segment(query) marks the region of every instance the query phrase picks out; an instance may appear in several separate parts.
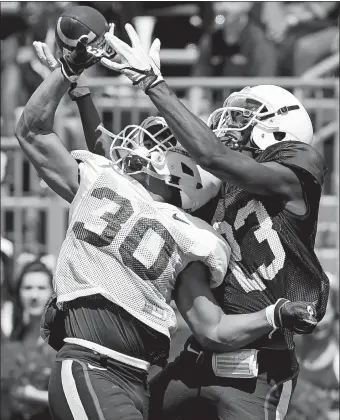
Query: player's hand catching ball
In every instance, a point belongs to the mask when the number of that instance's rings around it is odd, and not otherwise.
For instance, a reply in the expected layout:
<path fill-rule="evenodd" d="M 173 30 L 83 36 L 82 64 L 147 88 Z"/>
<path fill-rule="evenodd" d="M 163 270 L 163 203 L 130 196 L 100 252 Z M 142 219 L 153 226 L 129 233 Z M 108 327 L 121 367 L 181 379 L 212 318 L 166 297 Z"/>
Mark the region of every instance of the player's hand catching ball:
<path fill-rule="evenodd" d="M 269 324 L 273 327 L 273 331 L 284 328 L 288 329 L 297 334 L 309 334 L 313 332 L 318 322 L 317 322 L 315 305 L 312 303 L 299 301 L 295 303 L 283 298 L 275 302 L 277 303 L 266 308 L 266 314 Z"/>
<path fill-rule="evenodd" d="M 155 86 L 164 80 L 160 71 L 160 58 L 159 60 L 160 43 L 159 39 L 155 39 L 148 54 L 144 50 L 142 46 L 138 35 L 134 29 L 130 24 L 126 24 L 125 27 L 131 41 L 132 47 L 119 39 L 110 31 L 105 34 L 105 38 L 113 50 L 117 52 L 121 59 L 121 63 L 112 62 L 112 61 L 106 58 L 101 58 L 101 63 L 108 68 L 119 72 L 126 75 L 133 83 L 133 85 L 137 85 L 146 93 L 151 88 Z"/>
<path fill-rule="evenodd" d="M 63 75 L 71 82 L 76 82 L 82 72 L 86 69 L 90 67 L 99 61 L 103 55 L 103 49 L 99 48 L 94 48 L 88 45 L 88 38 L 85 34 L 79 38 L 77 45 L 74 50 L 70 53 L 63 55 L 60 59 L 61 66 Z"/>
<path fill-rule="evenodd" d="M 52 72 L 57 68 L 61 66 L 60 62 L 55 58 L 47 44 L 42 42 L 34 41 L 33 46 L 35 50 L 40 62 Z M 85 76 L 82 73 L 76 82 L 72 83 L 68 91 L 70 97 L 72 101 L 76 101 L 81 98 L 82 98 L 91 94 L 90 90 L 87 85 L 87 81 Z"/>

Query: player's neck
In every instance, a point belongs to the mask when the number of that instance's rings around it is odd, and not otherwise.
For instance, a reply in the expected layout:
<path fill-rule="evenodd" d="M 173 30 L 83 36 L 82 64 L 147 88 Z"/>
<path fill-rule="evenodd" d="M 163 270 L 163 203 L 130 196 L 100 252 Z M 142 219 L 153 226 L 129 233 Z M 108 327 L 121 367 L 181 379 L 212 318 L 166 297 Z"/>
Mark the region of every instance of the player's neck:
<path fill-rule="evenodd" d="M 158 179 L 151 176 L 150 176 L 138 180 L 143 187 L 147 190 L 152 197 L 154 201 L 171 203 L 172 201 L 172 192 L 169 186 L 167 186 L 164 182 L 164 181 Z"/>

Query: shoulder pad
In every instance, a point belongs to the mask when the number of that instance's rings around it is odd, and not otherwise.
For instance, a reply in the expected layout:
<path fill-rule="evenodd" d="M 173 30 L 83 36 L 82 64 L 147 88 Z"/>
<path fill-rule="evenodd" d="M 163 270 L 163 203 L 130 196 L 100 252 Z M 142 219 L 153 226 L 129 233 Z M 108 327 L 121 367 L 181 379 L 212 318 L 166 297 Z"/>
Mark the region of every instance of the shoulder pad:
<path fill-rule="evenodd" d="M 284 141 L 268 147 L 258 158 L 257 161 L 261 163 L 272 161 L 274 161 L 286 166 L 306 172 L 314 178 L 321 187 L 322 187 L 327 169 L 323 157 L 311 146 L 305 143 L 294 141 Z"/>

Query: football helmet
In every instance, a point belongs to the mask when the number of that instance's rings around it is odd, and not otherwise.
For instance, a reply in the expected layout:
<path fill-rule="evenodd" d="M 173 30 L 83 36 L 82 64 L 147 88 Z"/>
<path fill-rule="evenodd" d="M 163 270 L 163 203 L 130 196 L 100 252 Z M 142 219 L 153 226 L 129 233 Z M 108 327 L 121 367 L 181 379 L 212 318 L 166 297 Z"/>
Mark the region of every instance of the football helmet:
<path fill-rule="evenodd" d="M 261 151 L 280 141 L 298 141 L 311 144 L 313 137 L 313 127 L 309 116 L 306 110 L 298 99 L 288 91 L 278 86 L 272 85 L 261 85 L 252 87 L 247 87 L 238 92 L 232 93 L 225 101 L 222 108 L 216 110 L 209 116 L 208 125 L 221 140 L 234 150 L 256 150 Z M 251 146 L 246 146 L 249 140 Z"/>
<path fill-rule="evenodd" d="M 113 139 L 110 148 L 110 154 L 114 170 L 129 175 L 135 175 L 139 173 L 144 173 L 164 181 L 168 185 L 179 189 L 181 200 L 181 207 L 189 213 L 201 207 L 217 194 L 221 186 L 221 181 L 217 178 L 197 165 L 187 152 L 177 141 L 162 117 L 148 117 L 139 125 L 128 125 L 119 134 L 115 135 L 101 126 L 97 127 Z"/>

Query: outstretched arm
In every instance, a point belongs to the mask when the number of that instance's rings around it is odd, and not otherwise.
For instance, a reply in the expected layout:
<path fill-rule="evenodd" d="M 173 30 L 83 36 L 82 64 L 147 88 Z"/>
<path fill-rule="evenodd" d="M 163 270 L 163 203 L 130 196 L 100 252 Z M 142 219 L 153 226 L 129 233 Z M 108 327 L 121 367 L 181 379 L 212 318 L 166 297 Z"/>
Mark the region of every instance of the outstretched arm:
<path fill-rule="evenodd" d="M 110 157 L 109 151 L 112 140 L 107 134 L 101 132 L 101 131 L 96 128 L 103 123 L 93 101 L 89 88 L 78 86 L 70 92 L 71 99 L 75 101 L 77 105 L 83 128 L 86 142 L 89 151 L 104 156 L 109 159 Z"/>
<path fill-rule="evenodd" d="M 77 81 L 78 82 L 72 84 L 68 90 L 71 100 L 76 102 L 79 112 L 82 124 L 87 147 L 89 151 L 104 156 L 109 157 L 109 150 L 111 139 L 96 128 L 102 123 L 101 119 L 92 99 L 91 92 L 87 85 L 86 77 L 82 74 Z M 51 71 L 55 70 L 56 68 L 60 67 L 60 63 L 56 60 L 49 47 L 46 43 L 34 41 L 33 45 L 40 62 Z"/>
<path fill-rule="evenodd" d="M 188 110 L 168 87 L 164 81 L 160 71 L 160 63 L 159 56 L 160 42 L 156 38 L 147 55 L 143 49 L 139 37 L 131 25 L 127 24 L 125 27 L 132 44 L 132 48 L 112 34 L 106 34 L 106 40 L 119 55 L 122 61 L 121 65 L 104 58 L 100 61 L 107 67 L 125 74 L 134 84 L 139 86 L 146 93 L 165 119 L 174 135 L 182 145 L 193 157 L 199 165 L 222 180 L 229 181 L 242 188 L 261 195 L 276 195 L 289 201 L 295 198 L 302 198 L 302 193 L 300 183 L 296 175 L 289 169 L 277 163 L 258 163 L 253 159 L 241 153 L 231 150 L 220 141 L 206 124 Z"/>
<path fill-rule="evenodd" d="M 64 146 L 60 139 L 54 131 L 53 126 L 55 113 L 61 99 L 69 87 L 70 83 L 63 75 L 59 67 L 51 73 L 42 83 L 33 94 L 27 103 L 24 109 L 16 128 L 15 134 L 19 142 L 22 149 L 41 177 L 50 187 L 54 191 L 63 198 L 69 202 L 71 202 L 78 188 L 78 167 L 77 163 Z"/>
<path fill-rule="evenodd" d="M 112 140 L 108 135 L 97 129 L 98 125 L 102 125 L 102 121 L 93 101 L 90 90 L 86 85 L 86 79 L 85 84 L 83 88 L 78 79 L 77 87 L 69 92 L 72 100 L 76 101 L 80 116 L 88 149 L 91 152 L 104 156 L 110 160 L 110 147 Z M 109 45 L 107 45 L 108 49 L 106 52 L 107 57 L 113 57 L 117 54 L 113 51 L 109 51 Z M 108 34 L 114 35 L 114 24 L 110 23 Z"/>
<path fill-rule="evenodd" d="M 301 191 L 300 183 L 296 175 L 288 168 L 274 162 L 262 164 L 257 162 L 252 158 L 229 148 L 223 144 L 203 121 L 190 112 L 164 82 L 148 90 L 148 95 L 161 114 L 165 119 L 174 135 L 182 145 L 194 158 L 199 165 L 222 180 L 231 182 L 243 189 L 262 195 L 278 195 L 287 200 L 300 197 Z"/>
<path fill-rule="evenodd" d="M 315 316 L 316 312 L 313 304 L 306 302 L 291 302 L 285 299 L 280 299 L 274 304 L 260 311 L 246 314 L 229 315 L 224 313 L 216 301 L 208 284 L 209 270 L 202 262 L 193 262 L 184 269 L 178 276 L 174 296 L 178 309 L 202 347 L 216 351 L 232 351 L 240 348 L 279 328 L 287 328 L 298 334 L 308 334 L 313 331 L 317 323 Z"/>
<path fill-rule="evenodd" d="M 88 36 L 83 36 L 79 38 L 75 49 L 69 54 L 60 57 L 61 67 L 55 69 L 44 81 L 33 94 L 26 105 L 16 128 L 15 134 L 24 152 L 44 181 L 59 195 L 71 203 L 78 188 L 78 167 L 77 163 L 63 145 L 53 129 L 54 118 L 56 110 L 61 99 L 72 82 L 76 81 L 84 70 L 97 62 L 102 55 L 102 50 L 93 50 L 88 47 Z"/>

